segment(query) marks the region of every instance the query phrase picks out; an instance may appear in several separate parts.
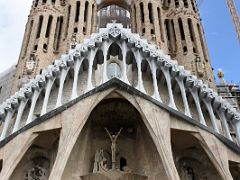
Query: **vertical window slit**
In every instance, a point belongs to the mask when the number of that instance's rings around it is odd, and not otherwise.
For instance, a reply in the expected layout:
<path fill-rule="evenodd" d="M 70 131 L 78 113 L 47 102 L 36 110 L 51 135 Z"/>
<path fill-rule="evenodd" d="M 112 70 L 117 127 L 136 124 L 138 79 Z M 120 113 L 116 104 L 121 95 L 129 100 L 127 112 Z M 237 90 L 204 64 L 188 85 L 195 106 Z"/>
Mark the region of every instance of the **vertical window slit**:
<path fill-rule="evenodd" d="M 42 26 L 43 20 L 43 16 L 41 16 L 39 17 L 38 26 L 36 38 L 39 38 L 41 33 Z"/>
<path fill-rule="evenodd" d="M 65 33 L 65 37 L 67 37 L 68 33 L 68 29 L 70 21 L 71 9 L 71 5 L 69 5 L 68 10 L 67 20 L 66 25 Z"/>
<path fill-rule="evenodd" d="M 162 19 L 160 11 L 160 10 L 159 6 L 157 9 L 158 13 L 158 16 L 160 29 L 161 33 L 160 31 L 161 35 L 161 39 L 163 43 L 164 41 L 164 36 L 162 23 Z"/>
<path fill-rule="evenodd" d="M 29 43 L 32 32 L 33 22 L 35 21 L 31 20 L 28 33 L 27 35 L 25 49 L 24 47 L 24 52 L 23 56 L 25 56 L 26 55 Z"/>
<path fill-rule="evenodd" d="M 80 9 L 80 1 L 77 1 L 76 4 L 76 11 L 75 18 L 75 22 L 78 22 L 79 21 Z"/>
<path fill-rule="evenodd" d="M 181 40 L 185 40 L 185 36 L 183 24 L 182 20 L 179 18 L 178 20 L 180 32 L 181 38 Z"/>
<path fill-rule="evenodd" d="M 63 17 L 61 16 L 62 17 L 58 17 L 57 20 L 56 29 L 54 39 L 55 37 L 54 42 L 54 50 L 57 51 L 59 50 L 61 36 L 62 28 L 63 21 Z"/>
<path fill-rule="evenodd" d="M 45 37 L 48 38 L 50 34 L 52 24 L 53 16 L 49 16 L 47 27 L 47 28 L 46 32 Z"/>
<path fill-rule="evenodd" d="M 173 20 L 166 19 L 165 22 L 166 32 L 167 30 L 168 44 L 169 52 L 172 54 L 176 53 L 177 49 L 176 42 L 176 36 L 175 31 L 174 24 Z"/>
<path fill-rule="evenodd" d="M 149 17 L 150 23 L 153 23 L 153 14 L 152 3 L 149 3 L 148 5 Z"/>
<path fill-rule="evenodd" d="M 143 24 L 145 22 L 144 11 L 143 3 L 141 1 L 140 6 L 141 20 Z"/>
<path fill-rule="evenodd" d="M 84 18 L 84 22 L 86 22 L 87 21 L 88 11 L 89 4 L 87 0 L 85 4 Z"/>

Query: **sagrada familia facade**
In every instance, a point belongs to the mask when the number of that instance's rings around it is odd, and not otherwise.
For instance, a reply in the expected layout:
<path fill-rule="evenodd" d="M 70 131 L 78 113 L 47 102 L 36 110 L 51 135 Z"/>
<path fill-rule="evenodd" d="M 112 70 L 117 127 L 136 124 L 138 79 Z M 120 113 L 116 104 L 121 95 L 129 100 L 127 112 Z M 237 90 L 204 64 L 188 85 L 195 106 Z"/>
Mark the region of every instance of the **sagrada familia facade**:
<path fill-rule="evenodd" d="M 239 111 L 216 93 L 216 86 L 199 13 L 195 0 L 34 0 L 28 20 L 18 63 L 10 91 L 12 96 L 0 105 L 0 180 L 147 180 L 240 180 L 240 116 Z"/>

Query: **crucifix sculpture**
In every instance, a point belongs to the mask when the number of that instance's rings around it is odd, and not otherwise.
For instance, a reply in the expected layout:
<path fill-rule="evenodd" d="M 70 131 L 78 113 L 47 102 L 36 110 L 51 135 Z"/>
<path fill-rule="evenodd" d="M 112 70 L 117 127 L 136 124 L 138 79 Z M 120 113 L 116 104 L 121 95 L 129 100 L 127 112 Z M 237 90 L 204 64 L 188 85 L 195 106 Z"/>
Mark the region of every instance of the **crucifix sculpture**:
<path fill-rule="evenodd" d="M 122 127 L 116 135 L 114 133 L 112 136 L 106 127 L 105 129 L 108 135 L 109 136 L 112 143 L 111 145 L 112 157 L 112 169 L 115 170 L 116 168 L 116 145 L 117 139 L 119 136 L 122 130 Z"/>

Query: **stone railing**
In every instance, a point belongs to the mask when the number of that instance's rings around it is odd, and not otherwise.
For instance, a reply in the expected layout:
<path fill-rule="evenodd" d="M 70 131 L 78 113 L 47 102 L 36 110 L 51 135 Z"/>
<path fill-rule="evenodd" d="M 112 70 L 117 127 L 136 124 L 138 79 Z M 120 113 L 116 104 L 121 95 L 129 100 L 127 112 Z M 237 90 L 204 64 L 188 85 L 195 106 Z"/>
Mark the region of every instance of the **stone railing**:
<path fill-rule="evenodd" d="M 93 35 L 83 43 L 78 45 L 67 54 L 64 55 L 40 75 L 20 89 L 20 91 L 3 103 L 0 107 L 0 118 L 2 122 L 0 140 L 4 139 L 8 136 L 30 123 L 34 121 L 37 117 L 41 116 L 65 103 L 74 99 L 81 95 L 106 82 L 113 77 L 108 72 L 109 64 L 114 63 L 118 68 L 118 75 L 114 74 L 125 83 L 134 87 L 140 91 L 146 94 L 176 110 L 181 112 L 213 130 L 240 145 L 240 116 L 233 107 L 232 107 L 205 84 L 187 71 L 175 61 L 171 60 L 170 56 L 164 55 L 162 51 L 157 49 L 153 45 L 149 45 L 146 40 L 141 40 L 138 34 L 132 34 L 129 29 L 123 29 L 121 24 L 109 24 L 107 28 L 101 29 L 99 33 Z M 178 92 L 175 91 L 177 86 Z"/>

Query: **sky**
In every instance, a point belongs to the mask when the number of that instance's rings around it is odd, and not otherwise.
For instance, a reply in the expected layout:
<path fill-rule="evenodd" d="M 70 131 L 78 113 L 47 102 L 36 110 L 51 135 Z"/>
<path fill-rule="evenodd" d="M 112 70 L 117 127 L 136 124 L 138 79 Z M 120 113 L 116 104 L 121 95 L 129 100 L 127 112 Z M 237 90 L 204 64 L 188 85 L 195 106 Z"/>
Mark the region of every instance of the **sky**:
<path fill-rule="evenodd" d="M 237 37 L 229 11 L 227 7 L 226 0 L 203 0 L 203 1 L 200 7 L 200 12 L 202 19 L 203 27 L 204 25 L 205 34 L 213 68 L 216 75 L 218 69 L 223 69 L 225 76 L 225 80 L 230 83 L 235 83 L 240 84 L 240 44 Z M 31 8 L 32 0 L 0 0 L 0 72 L 4 71 L 13 65 L 17 63 L 20 52 L 22 42 L 25 29 L 25 25 Z M 236 5 L 240 14 L 240 0 L 235 0 Z"/>

